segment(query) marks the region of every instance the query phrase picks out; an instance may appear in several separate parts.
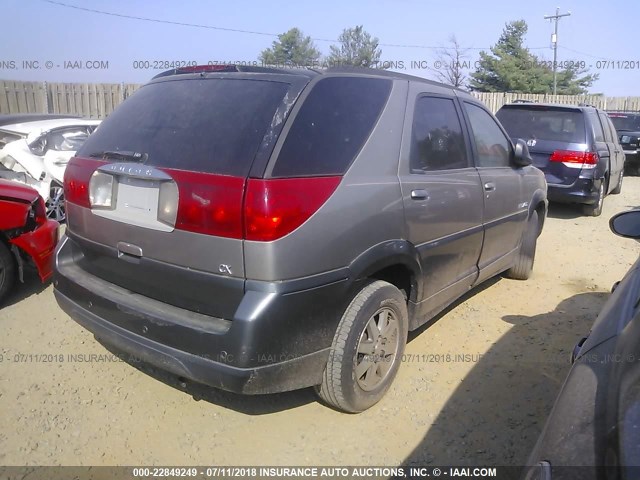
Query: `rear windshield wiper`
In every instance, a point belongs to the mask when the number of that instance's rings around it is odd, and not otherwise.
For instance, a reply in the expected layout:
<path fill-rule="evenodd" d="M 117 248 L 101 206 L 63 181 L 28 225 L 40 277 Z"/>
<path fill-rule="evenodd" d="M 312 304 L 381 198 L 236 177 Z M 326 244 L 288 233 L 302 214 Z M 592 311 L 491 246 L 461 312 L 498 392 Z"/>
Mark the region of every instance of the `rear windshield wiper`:
<path fill-rule="evenodd" d="M 139 152 L 127 151 L 105 151 L 101 152 L 96 152 L 89 155 L 89 157 L 98 158 L 114 160 L 133 161 L 143 163 L 148 159 L 148 154 Z"/>

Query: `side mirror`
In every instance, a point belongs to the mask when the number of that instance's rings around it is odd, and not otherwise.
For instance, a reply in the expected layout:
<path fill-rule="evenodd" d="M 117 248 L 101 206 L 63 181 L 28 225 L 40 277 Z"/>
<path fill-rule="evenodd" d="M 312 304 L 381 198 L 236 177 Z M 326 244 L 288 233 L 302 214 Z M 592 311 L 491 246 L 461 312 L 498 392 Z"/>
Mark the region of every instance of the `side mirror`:
<path fill-rule="evenodd" d="M 532 164 L 532 159 L 525 141 L 521 139 L 516 139 L 513 161 L 514 164 L 520 167 L 524 167 Z"/>
<path fill-rule="evenodd" d="M 610 223 L 610 229 L 617 235 L 627 238 L 640 239 L 640 210 L 638 209 L 620 213 L 611 218 Z"/>

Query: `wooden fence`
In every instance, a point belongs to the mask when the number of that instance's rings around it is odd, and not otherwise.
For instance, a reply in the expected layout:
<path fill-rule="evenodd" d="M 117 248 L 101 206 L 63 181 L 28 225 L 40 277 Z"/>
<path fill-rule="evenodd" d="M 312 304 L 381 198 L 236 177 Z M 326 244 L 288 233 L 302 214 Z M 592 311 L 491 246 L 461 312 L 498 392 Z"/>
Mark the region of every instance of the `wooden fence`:
<path fill-rule="evenodd" d="M 50 113 L 73 114 L 89 118 L 101 119 L 106 117 L 125 99 L 141 86 L 140 84 L 114 83 L 61 83 L 12 81 L 0 80 L 0 114 L 27 113 Z M 617 110 L 640 111 L 640 97 L 608 97 L 601 95 L 561 95 L 502 93 L 480 93 L 474 92 L 473 95 L 484 103 L 494 112 L 506 103 L 516 100 L 527 100 L 537 102 L 548 102 L 564 104 L 586 103 L 605 110 Z"/>
<path fill-rule="evenodd" d="M 29 113 L 49 113 L 72 114 L 95 119 L 103 119 L 108 115 L 125 99 L 142 85 L 137 84 L 115 83 L 64 83 L 12 81 L 0 80 L 0 114 Z"/>

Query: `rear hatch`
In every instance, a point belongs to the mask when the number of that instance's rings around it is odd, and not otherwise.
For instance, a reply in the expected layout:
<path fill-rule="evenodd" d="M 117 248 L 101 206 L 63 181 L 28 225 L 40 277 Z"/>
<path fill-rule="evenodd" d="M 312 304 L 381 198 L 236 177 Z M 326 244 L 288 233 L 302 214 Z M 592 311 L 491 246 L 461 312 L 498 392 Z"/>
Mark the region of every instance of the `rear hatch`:
<path fill-rule="evenodd" d="M 245 186 L 252 168 L 264 168 L 290 108 L 310 78 L 302 75 L 233 73 L 204 73 L 163 77 L 143 87 L 111 114 L 84 144 L 71 161 L 65 173 L 65 192 L 68 208 L 68 234 L 77 252 L 77 264 L 89 273 L 134 292 L 193 311 L 223 318 L 231 318 L 242 297 L 244 285 L 243 226 L 242 206 Z"/>
<path fill-rule="evenodd" d="M 572 185 L 579 176 L 583 166 L 583 159 L 591 163 L 594 157 L 589 154 L 588 150 L 586 129 L 584 115 L 581 110 L 569 107 L 538 105 L 534 104 L 514 104 L 503 106 L 496 115 L 503 125 L 513 140 L 520 138 L 526 141 L 533 161 L 533 165 L 544 172 L 548 183 L 563 185 Z"/>

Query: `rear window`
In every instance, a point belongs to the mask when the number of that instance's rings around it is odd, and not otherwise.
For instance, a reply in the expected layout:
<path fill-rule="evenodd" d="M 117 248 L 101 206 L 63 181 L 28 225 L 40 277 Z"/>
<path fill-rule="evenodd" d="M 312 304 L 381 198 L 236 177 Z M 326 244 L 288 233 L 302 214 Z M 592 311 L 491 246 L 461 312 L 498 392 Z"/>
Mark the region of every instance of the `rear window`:
<path fill-rule="evenodd" d="M 283 145 L 271 175 L 273 177 L 340 175 L 345 172 L 366 141 L 389 96 L 392 83 L 386 79 L 347 77 L 332 77 L 321 80 L 315 85 L 299 111 Z"/>
<path fill-rule="evenodd" d="M 640 114 L 632 115 L 633 114 L 610 113 L 609 117 L 613 123 L 617 131 L 640 131 Z"/>
<path fill-rule="evenodd" d="M 555 109 L 535 107 L 503 107 L 496 113 L 497 117 L 512 138 L 533 139 L 571 143 L 585 143 L 586 139 L 584 117 L 582 112 L 562 109 Z"/>
<path fill-rule="evenodd" d="M 131 151 L 149 154 L 146 163 L 154 166 L 237 176 L 247 176 L 257 150 L 261 143 L 288 88 L 288 84 L 267 81 L 236 79 L 195 79 L 160 82 L 147 85 L 139 90 L 108 117 L 78 152 L 78 156 L 88 156 L 106 151 Z"/>

